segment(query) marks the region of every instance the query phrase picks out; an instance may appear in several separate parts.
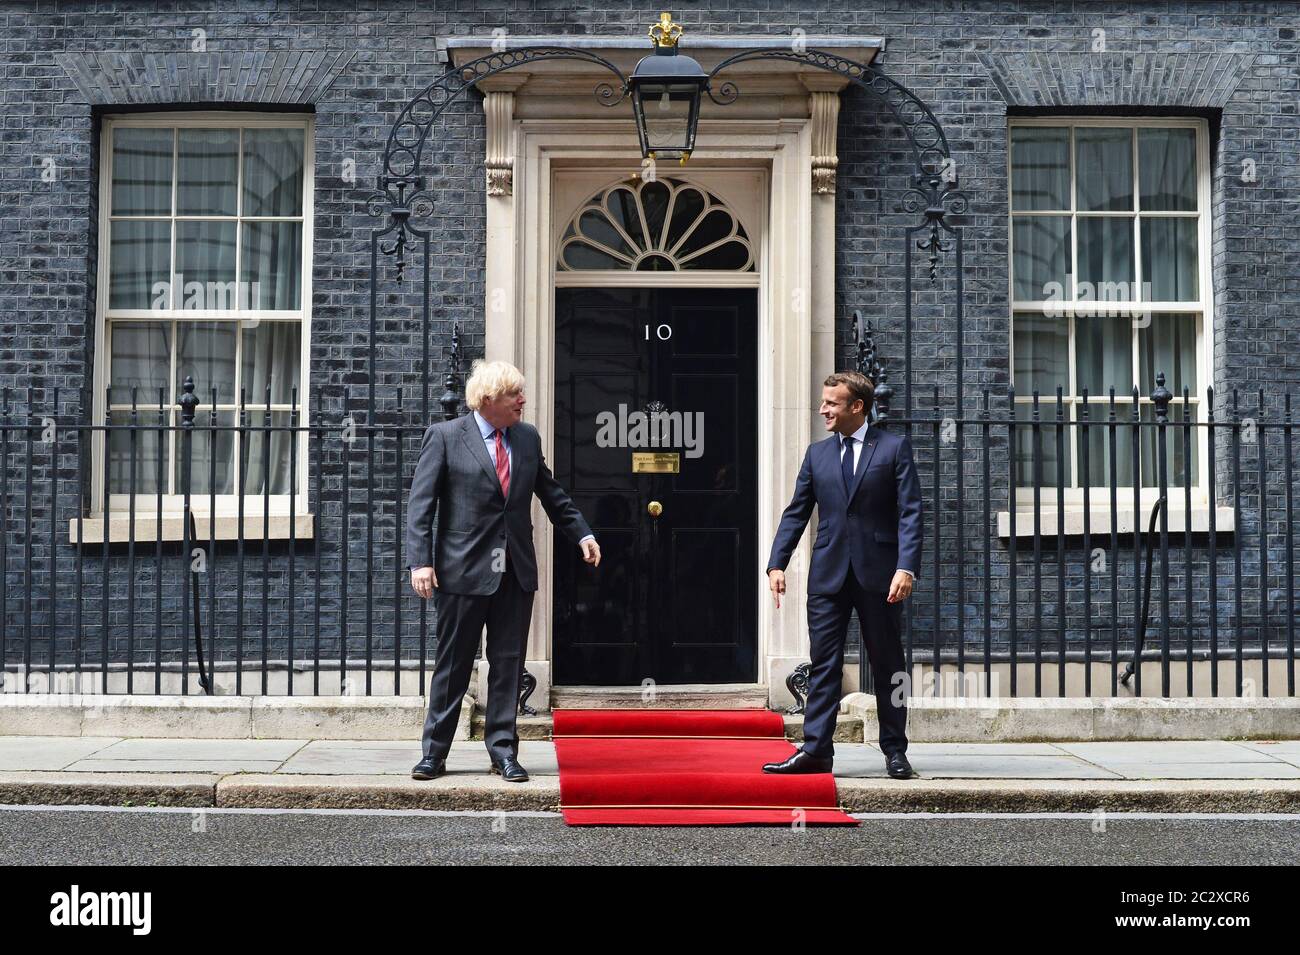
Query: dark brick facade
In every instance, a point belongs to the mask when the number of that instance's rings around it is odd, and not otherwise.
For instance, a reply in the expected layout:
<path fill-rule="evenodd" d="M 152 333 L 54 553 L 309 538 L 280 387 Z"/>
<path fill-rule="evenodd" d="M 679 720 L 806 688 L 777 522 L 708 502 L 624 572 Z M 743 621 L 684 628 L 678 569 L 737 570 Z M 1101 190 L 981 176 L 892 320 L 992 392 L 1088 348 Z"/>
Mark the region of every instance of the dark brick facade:
<path fill-rule="evenodd" d="M 389 127 L 403 105 L 444 69 L 446 38 L 492 33 L 640 35 L 651 10 L 617 0 L 597 3 L 303 1 L 268 3 L 0 3 L 0 387 L 35 390 L 40 409 L 58 387 L 62 411 L 71 417 L 93 356 L 99 117 L 103 112 L 170 107 L 311 109 L 316 120 L 311 388 L 326 417 L 364 408 L 372 357 L 382 420 L 392 421 L 399 388 L 408 422 L 423 400 L 419 302 L 411 287 L 385 286 L 378 342 L 368 340 L 369 195 Z M 1239 387 L 1252 409 L 1260 388 L 1275 415 L 1283 393 L 1300 384 L 1300 9 L 1289 3 L 1147 2 L 1122 3 L 978 2 L 799 3 L 680 3 L 673 13 L 692 31 L 706 33 L 840 33 L 884 36 L 888 47 L 876 64 L 920 95 L 944 124 L 971 207 L 965 219 L 966 410 L 986 386 L 1002 396 L 1008 383 L 1007 115 L 1018 112 L 1140 112 L 1209 117 L 1213 140 L 1214 385 L 1221 396 Z M 898 129 L 860 88 L 846 93 L 839 134 L 837 314 L 859 307 L 874 317 L 896 390 L 902 388 L 902 229 L 916 222 L 898 203 L 909 172 Z M 483 349 L 484 124 L 477 96 L 449 110 L 439 149 L 433 291 L 432 397 L 437 399 L 451 324 L 460 322 L 470 356 Z M 352 577 L 338 578 L 341 461 L 324 459 L 322 654 L 338 658 L 339 594 L 351 594 L 348 655 L 364 655 L 365 498 L 363 449 L 352 461 Z M 915 406 L 928 415 L 935 386 L 946 414 L 954 405 L 953 269 L 947 260 L 937 287 L 920 285 L 914 309 Z M 7 663 L 22 660 L 25 549 L 24 447 L 14 434 L 7 463 Z M 1258 574 L 1258 512 L 1221 541 L 1217 574 L 1208 575 L 1203 534 L 1195 540 L 1196 637 L 1203 638 L 1208 588 L 1231 579 L 1233 543 L 1242 540 L 1244 572 Z M 1275 643 L 1285 622 L 1281 455 L 1275 442 L 1268 458 L 1270 594 Z M 32 567 L 48 577 L 49 460 L 34 453 Z M 980 513 L 967 520 L 967 634 L 980 644 L 983 591 Z M 271 656 L 283 656 L 282 623 L 288 592 L 284 542 L 270 543 Z M 261 543 L 249 544 L 248 638 L 260 654 Z M 392 469 L 373 512 L 375 541 L 386 554 L 393 543 Z M 992 587 L 1000 643 L 1007 614 L 1005 541 L 995 541 Z M 1055 552 L 1049 539 L 1044 574 L 1045 641 L 1055 640 Z M 76 580 L 66 529 L 60 529 L 56 593 L 67 594 Z M 916 603 L 917 653 L 929 653 L 931 594 L 922 585 Z M 1067 625 L 1076 638 L 1082 625 L 1082 578 L 1067 574 Z M 60 522 L 74 514 L 74 460 L 60 459 Z M 1121 573 L 1121 637 L 1131 636 L 1131 552 Z M 123 658 L 125 604 L 112 603 L 110 655 Z M 169 561 L 164 620 L 176 625 L 179 560 Z M 153 578 L 142 570 L 139 611 L 151 647 Z M 88 608 L 99 605 L 100 561 L 91 555 L 82 585 Z M 941 567 L 955 566 L 951 508 L 933 508 L 943 514 Z M 1032 606 L 1032 562 L 1021 547 L 1020 619 Z M 35 660 L 48 657 L 46 603 L 35 603 Z M 376 655 L 393 655 L 391 617 L 371 623 Z M 958 617 L 953 593 L 945 591 L 940 629 L 951 647 Z M 967 459 L 968 504 L 981 505 L 980 460 Z M 1109 627 L 1109 583 L 1095 586 L 1094 622 Z M 298 621 L 313 617 L 310 575 L 297 584 Z M 415 599 L 407 599 L 403 655 L 417 646 Z M 375 569 L 376 593 L 392 593 L 396 570 L 389 559 Z M 220 592 L 233 593 L 231 547 L 220 547 Z M 995 458 L 994 502 L 1005 501 L 1007 489 L 1004 452 Z M 929 499 L 933 459 L 923 433 L 916 440 Z M 230 616 L 223 596 L 218 654 L 229 660 Z M 71 646 L 71 616 L 60 596 L 60 656 Z M 1241 488 L 1253 494 L 1258 466 L 1248 448 Z M 120 591 L 126 559 L 115 547 L 110 593 Z M 82 631 L 90 648 L 103 639 L 97 614 Z M 1258 588 L 1243 608 L 1247 620 L 1259 617 Z M 1237 175 L 1245 159 L 1258 165 L 1254 183 Z M 408 475 L 418 446 L 412 431 L 404 455 Z M 1078 540 L 1071 538 L 1068 566 L 1082 567 Z M 1180 608 L 1184 581 L 1176 568 L 1171 593 Z M 947 463 L 942 483 L 950 500 L 955 466 Z M 312 546 L 302 544 L 299 567 L 313 565 Z M 1093 52 L 1097 29 L 1105 30 L 1106 52 Z M 848 325 L 841 330 L 844 359 L 850 356 Z M 1226 625 L 1235 611 L 1219 604 Z"/>

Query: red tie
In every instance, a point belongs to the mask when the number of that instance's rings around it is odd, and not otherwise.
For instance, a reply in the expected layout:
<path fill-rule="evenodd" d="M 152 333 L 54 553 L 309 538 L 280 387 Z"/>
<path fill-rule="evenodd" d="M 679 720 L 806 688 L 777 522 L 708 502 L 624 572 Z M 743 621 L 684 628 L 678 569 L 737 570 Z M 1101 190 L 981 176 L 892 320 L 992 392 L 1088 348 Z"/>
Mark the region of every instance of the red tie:
<path fill-rule="evenodd" d="M 510 479 L 510 470 L 509 457 L 503 443 L 503 432 L 499 429 L 494 430 L 495 442 L 496 472 L 501 485 L 503 496 L 508 498 Z"/>

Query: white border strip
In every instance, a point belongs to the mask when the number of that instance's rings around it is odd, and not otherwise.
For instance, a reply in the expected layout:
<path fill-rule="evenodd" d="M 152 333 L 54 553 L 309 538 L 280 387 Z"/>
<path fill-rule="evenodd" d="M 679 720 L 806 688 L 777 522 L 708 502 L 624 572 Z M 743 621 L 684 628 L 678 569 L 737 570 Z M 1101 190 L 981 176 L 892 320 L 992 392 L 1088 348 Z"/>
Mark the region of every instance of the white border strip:
<path fill-rule="evenodd" d="M 235 807 L 131 807 L 88 805 L 0 805 L 0 813 L 11 811 L 44 811 L 122 813 L 193 813 L 277 815 L 409 816 L 416 817 L 494 817 L 502 815 L 521 818 L 562 818 L 561 812 L 529 810 L 468 810 L 269 808 Z M 886 820 L 979 819 L 996 820 L 1019 819 L 1052 819 L 1083 821 L 1097 818 L 1097 811 L 1081 812 L 915 812 L 849 813 L 853 818 L 863 820 Z M 1133 820 L 1160 820 L 1287 821 L 1300 822 L 1300 813 L 1130 812 L 1105 810 L 1106 819 Z"/>

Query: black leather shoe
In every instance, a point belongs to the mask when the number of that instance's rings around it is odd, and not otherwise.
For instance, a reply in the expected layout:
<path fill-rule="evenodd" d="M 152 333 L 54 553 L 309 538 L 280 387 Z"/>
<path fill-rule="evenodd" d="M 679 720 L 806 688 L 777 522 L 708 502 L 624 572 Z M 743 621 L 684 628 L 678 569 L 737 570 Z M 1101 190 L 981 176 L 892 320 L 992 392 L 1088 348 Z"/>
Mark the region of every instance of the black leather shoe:
<path fill-rule="evenodd" d="M 887 756 L 886 766 L 889 777 L 898 779 L 907 779 L 916 776 L 904 753 L 897 752 Z"/>
<path fill-rule="evenodd" d="M 802 750 L 798 751 L 783 762 L 765 764 L 762 768 L 764 773 L 785 774 L 809 774 L 828 773 L 832 771 L 833 760 L 829 758 L 822 758 L 816 757 Z"/>
<path fill-rule="evenodd" d="M 501 775 L 506 782 L 523 782 L 529 779 L 527 771 L 523 768 L 515 757 L 507 756 L 498 761 L 493 759 L 491 769 L 492 773 Z"/>
<path fill-rule="evenodd" d="M 441 758 L 426 757 L 416 764 L 411 773 L 412 778 L 418 780 L 431 780 L 445 773 L 446 767 L 446 760 Z"/>

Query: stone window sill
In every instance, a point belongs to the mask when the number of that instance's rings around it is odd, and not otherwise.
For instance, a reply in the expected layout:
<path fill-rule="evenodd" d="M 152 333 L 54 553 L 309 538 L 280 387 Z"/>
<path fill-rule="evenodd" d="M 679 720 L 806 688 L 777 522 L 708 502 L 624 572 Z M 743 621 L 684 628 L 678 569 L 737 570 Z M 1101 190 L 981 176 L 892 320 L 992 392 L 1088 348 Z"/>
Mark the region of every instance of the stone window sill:
<path fill-rule="evenodd" d="M 290 517 L 286 514 L 272 514 L 266 521 L 264 534 L 264 519 L 262 513 L 250 514 L 245 512 L 243 527 L 245 540 L 286 540 L 292 538 L 307 540 L 314 538 L 314 515 L 298 513 L 294 517 L 294 534 L 290 534 Z M 160 534 L 156 514 L 136 514 L 134 538 L 136 542 L 184 541 L 183 515 L 163 513 Z M 218 513 L 215 519 L 215 540 L 227 541 L 238 540 L 239 520 L 237 514 L 223 515 Z M 101 515 L 81 518 L 85 542 L 89 544 L 103 543 L 105 534 L 105 522 Z M 110 543 L 126 543 L 130 538 L 130 515 L 110 517 L 108 530 Z M 200 543 L 210 539 L 208 515 L 195 513 L 195 540 Z M 69 543 L 78 543 L 78 519 L 69 520 Z"/>
<path fill-rule="evenodd" d="M 1090 508 L 1090 532 L 1093 538 L 1107 537 L 1112 533 L 1110 507 Z M 1064 510 L 1064 532 L 1066 536 L 1081 537 L 1084 531 L 1084 512 L 1082 507 L 1067 505 Z M 1042 538 L 1057 536 L 1057 509 L 1055 503 L 1044 502 L 1040 507 L 1039 531 Z M 1016 540 L 1034 537 L 1034 512 L 1032 506 L 1016 510 Z M 1116 531 L 1122 535 L 1133 534 L 1135 524 L 1132 504 L 1127 507 L 1120 506 L 1116 513 Z M 1235 516 L 1232 507 L 1216 507 L 1216 533 L 1232 533 L 1235 528 Z M 1209 533 L 1209 508 L 1193 506 L 1190 513 L 1192 533 Z M 1168 512 L 1168 532 L 1182 534 L 1187 524 L 1185 510 L 1180 507 L 1171 507 Z M 1010 511 L 997 511 L 997 536 L 1005 539 L 1010 537 Z M 1144 507 L 1139 513 L 1140 532 L 1146 534 L 1150 519 L 1150 507 Z M 1159 520 L 1156 521 L 1156 533 L 1160 528 Z"/>

